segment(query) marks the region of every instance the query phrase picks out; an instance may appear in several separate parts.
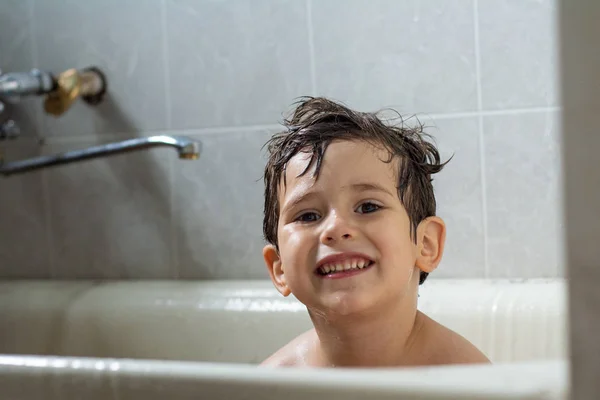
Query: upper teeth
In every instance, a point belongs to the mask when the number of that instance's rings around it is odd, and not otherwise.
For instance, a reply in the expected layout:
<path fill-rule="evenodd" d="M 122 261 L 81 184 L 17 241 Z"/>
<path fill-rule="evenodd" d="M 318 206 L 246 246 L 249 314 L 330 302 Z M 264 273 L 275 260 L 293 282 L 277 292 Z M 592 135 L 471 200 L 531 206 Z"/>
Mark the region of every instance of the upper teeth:
<path fill-rule="evenodd" d="M 368 266 L 370 261 L 363 259 L 357 258 L 349 259 L 333 263 L 324 264 L 319 268 L 321 273 L 327 274 L 327 273 L 347 270 L 359 268 L 360 269 L 365 268 L 363 267 Z"/>

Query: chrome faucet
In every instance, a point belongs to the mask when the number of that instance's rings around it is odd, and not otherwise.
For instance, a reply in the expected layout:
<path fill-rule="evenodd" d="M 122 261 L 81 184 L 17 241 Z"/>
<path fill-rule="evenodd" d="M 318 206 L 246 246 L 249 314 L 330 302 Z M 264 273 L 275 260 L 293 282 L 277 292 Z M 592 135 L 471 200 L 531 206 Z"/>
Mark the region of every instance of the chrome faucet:
<path fill-rule="evenodd" d="M 107 79 L 101 70 L 93 66 L 78 70 L 73 68 L 56 75 L 36 69 L 25 72 L 15 72 L 3 73 L 0 69 L 0 115 L 4 110 L 4 102 L 14 102 L 28 96 L 45 96 L 44 109 L 47 113 L 57 117 L 64 114 L 79 97 L 88 104 L 94 106 L 101 102 L 107 90 Z M 0 123 L 0 140 L 13 139 L 20 135 L 20 130 L 16 122 L 10 119 L 1 118 Z"/>
<path fill-rule="evenodd" d="M 49 93 L 55 89 L 56 85 L 53 77 L 50 73 L 36 69 L 32 69 L 31 71 L 25 72 L 13 72 L 4 74 L 0 72 L 0 96 L 13 97 L 19 98 L 24 96 L 33 95 L 39 95 Z"/>
<path fill-rule="evenodd" d="M 28 72 L 19 72 L 4 74 L 0 70 L 0 115 L 4 109 L 3 99 L 17 99 L 24 96 L 35 95 L 45 95 L 44 108 L 46 112 L 55 116 L 59 116 L 66 112 L 80 96 L 88 105 L 97 105 L 102 101 L 107 90 L 107 80 L 102 71 L 95 67 L 89 67 L 81 70 L 73 69 L 67 70 L 55 76 L 49 73 L 34 69 Z M 180 136 L 158 135 L 154 136 L 131 139 L 48 156 L 44 156 L 4 163 L 0 157 L 0 175 L 6 176 L 79 161 L 155 147 L 169 146 L 177 149 L 180 159 L 198 159 L 201 151 L 201 143 L 186 137 Z M 0 122 L 0 141 L 4 139 L 14 139 L 19 133 L 18 126 L 11 120 Z"/>
<path fill-rule="evenodd" d="M 158 135 L 149 137 L 137 138 L 91 147 L 85 149 L 70 151 L 54 155 L 44 156 L 22 160 L 5 163 L 0 162 L 0 174 L 7 176 L 14 174 L 26 172 L 48 167 L 66 164 L 105 156 L 118 154 L 155 147 L 162 147 L 166 146 L 173 147 L 178 151 L 179 158 L 183 159 L 194 160 L 199 158 L 202 149 L 201 142 L 195 141 L 187 137 L 179 136 Z"/>

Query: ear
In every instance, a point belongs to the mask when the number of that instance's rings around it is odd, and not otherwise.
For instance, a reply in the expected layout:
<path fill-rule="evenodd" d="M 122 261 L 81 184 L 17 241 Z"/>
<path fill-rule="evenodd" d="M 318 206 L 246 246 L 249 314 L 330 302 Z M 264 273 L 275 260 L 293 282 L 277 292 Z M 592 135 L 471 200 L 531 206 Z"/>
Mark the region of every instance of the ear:
<path fill-rule="evenodd" d="M 436 269 L 442 258 L 445 243 L 446 229 L 444 221 L 440 218 L 436 216 L 426 218 L 422 221 L 417 228 L 417 255 L 416 266 L 423 271 L 429 273 Z"/>
<path fill-rule="evenodd" d="M 263 256 L 271 279 L 273 283 L 276 288 L 282 295 L 287 297 L 292 292 L 287 285 L 283 266 L 277 250 L 275 246 L 268 244 L 263 249 Z"/>

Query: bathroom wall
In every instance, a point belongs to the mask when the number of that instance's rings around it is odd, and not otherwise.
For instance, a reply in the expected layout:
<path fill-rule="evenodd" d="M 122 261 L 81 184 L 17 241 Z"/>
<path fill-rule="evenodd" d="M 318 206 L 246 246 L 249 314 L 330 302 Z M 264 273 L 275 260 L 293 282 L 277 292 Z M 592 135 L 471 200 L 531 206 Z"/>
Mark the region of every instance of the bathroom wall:
<path fill-rule="evenodd" d="M 59 119 L 43 114 L 41 99 L 26 99 L 8 108 L 23 129 L 22 139 L 0 144 L 6 160 L 68 150 L 125 138 L 163 133 L 194 136 L 205 146 L 200 161 L 181 161 L 171 149 L 154 150 L 0 179 L 0 277 L 21 278 L 267 278 L 261 254 L 263 144 L 299 95 L 325 95 L 367 112 L 390 106 L 408 116 L 416 114 L 437 140 L 444 157 L 455 156 L 446 169 L 434 178 L 440 213 L 448 227 L 446 256 L 432 278 L 466 277 L 511 278 L 552 277 L 564 275 L 561 246 L 559 104 L 556 92 L 556 5 L 550 0 L 380 0 L 374 1 L 320 0 L 89 0 L 5 0 L 0 3 L 0 68 L 8 72 L 36 67 L 57 72 L 73 67 L 99 66 L 107 73 L 110 93 L 105 103 L 94 109 L 80 102 Z"/>
<path fill-rule="evenodd" d="M 597 49 L 597 38 L 600 34 L 600 27 L 597 22 L 600 11 L 600 2 L 575 3 L 567 0 L 561 0 L 560 5 L 560 61 L 562 102 L 564 106 L 563 117 L 563 145 L 565 225 L 564 232 L 569 291 L 568 303 L 570 343 L 570 374 L 571 400 L 580 400 L 597 398 L 600 391 L 600 382 L 595 371 L 600 370 L 600 344 L 597 333 L 600 329 L 600 271 L 598 267 L 600 252 L 597 242 L 600 235 L 600 179 L 597 150 L 600 146 L 600 137 L 597 126 L 597 115 L 600 108 L 600 81 L 598 74 L 600 59 Z"/>

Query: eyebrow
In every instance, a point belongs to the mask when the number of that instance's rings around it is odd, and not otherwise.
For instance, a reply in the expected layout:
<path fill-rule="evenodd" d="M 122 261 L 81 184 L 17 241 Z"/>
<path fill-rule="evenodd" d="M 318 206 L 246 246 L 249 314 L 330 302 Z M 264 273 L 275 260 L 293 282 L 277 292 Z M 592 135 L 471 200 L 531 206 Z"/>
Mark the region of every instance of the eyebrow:
<path fill-rule="evenodd" d="M 301 203 L 308 200 L 313 197 L 317 197 L 317 193 L 313 191 L 308 191 L 310 192 L 301 192 L 298 194 L 292 194 L 288 201 L 286 201 L 282 208 L 281 212 L 283 213 L 289 209 L 292 209 L 300 203 Z"/>
<path fill-rule="evenodd" d="M 284 212 L 298 205 L 298 204 L 311 199 L 313 197 L 317 196 L 319 192 L 312 191 L 301 193 L 296 195 L 292 194 L 290 198 L 284 205 L 282 208 L 282 212 Z M 374 183 L 358 183 L 347 186 L 342 187 L 345 188 L 349 187 L 357 192 L 374 191 L 380 192 L 388 195 L 393 197 L 394 195 L 388 190 L 384 187 L 378 184 Z"/>
<path fill-rule="evenodd" d="M 381 192 L 387 194 L 391 196 L 394 196 L 389 190 L 382 186 L 376 183 L 356 183 L 356 184 L 349 185 L 352 189 L 358 192 L 371 191 L 376 191 Z"/>

